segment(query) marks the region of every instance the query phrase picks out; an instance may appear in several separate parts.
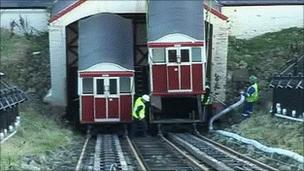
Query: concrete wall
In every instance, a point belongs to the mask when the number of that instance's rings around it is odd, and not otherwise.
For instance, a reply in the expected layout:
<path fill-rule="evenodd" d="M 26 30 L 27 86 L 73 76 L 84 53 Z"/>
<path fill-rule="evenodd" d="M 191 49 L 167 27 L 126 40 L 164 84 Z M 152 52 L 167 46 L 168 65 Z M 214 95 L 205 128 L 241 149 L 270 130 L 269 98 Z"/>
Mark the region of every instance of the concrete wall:
<path fill-rule="evenodd" d="M 229 17 L 229 26 L 230 30 L 229 34 L 238 38 L 242 38 L 246 39 L 250 38 L 269 32 L 273 32 L 292 27 L 304 27 L 304 17 L 303 19 L 304 11 L 304 5 L 279 5 L 275 6 L 238 6 L 222 7 L 222 13 Z"/>
<path fill-rule="evenodd" d="M 2 28 L 11 29 L 11 24 L 14 20 L 19 26 L 20 27 L 16 26 L 14 28 L 14 32 L 22 34 L 26 31 L 26 32 L 31 33 L 29 32 L 37 33 L 37 31 L 48 31 L 48 26 L 49 12 L 45 9 L 0 9 L 0 19 L 1 17 L 0 26 Z M 23 18 L 26 26 L 25 27 L 25 31 L 20 25 L 20 20 L 21 16 Z"/>

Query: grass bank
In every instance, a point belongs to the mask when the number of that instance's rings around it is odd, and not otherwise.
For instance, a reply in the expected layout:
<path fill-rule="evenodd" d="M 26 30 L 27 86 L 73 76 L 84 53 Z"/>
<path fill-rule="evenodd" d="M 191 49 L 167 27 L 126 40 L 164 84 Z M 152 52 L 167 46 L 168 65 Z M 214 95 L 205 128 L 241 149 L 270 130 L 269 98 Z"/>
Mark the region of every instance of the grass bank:
<path fill-rule="evenodd" d="M 298 122 L 272 117 L 269 112 L 272 99 L 272 89 L 268 87 L 274 73 L 278 73 L 289 64 L 289 61 L 304 54 L 304 28 L 289 28 L 277 32 L 269 33 L 247 40 L 230 37 L 229 41 L 228 62 L 228 72 L 231 74 L 237 68 L 241 60 L 248 64 L 247 69 L 250 75 L 256 75 L 259 80 L 258 84 L 260 85 L 260 96 L 259 100 L 255 106 L 255 111 L 251 118 L 245 119 L 240 116 L 241 109 L 236 110 L 226 115 L 222 121 L 226 123 L 222 125 L 222 129 L 226 128 L 226 130 L 237 133 L 245 137 L 257 140 L 266 145 L 290 150 L 298 153 L 304 156 L 304 124 Z M 233 99 L 233 95 L 229 93 L 233 91 L 234 88 L 231 79 L 228 83 L 228 91 L 227 98 Z"/>
<path fill-rule="evenodd" d="M 28 107 L 21 112 L 20 111 L 21 120 L 21 124 L 16 135 L 1 145 L 1 168 L 4 170 L 22 170 L 22 164 L 24 157 L 29 157 L 38 156 L 50 151 L 54 150 L 61 146 L 64 146 L 71 143 L 71 138 L 75 136 L 71 130 L 67 128 L 62 127 L 59 123 L 55 121 L 54 115 L 46 115 L 42 114 L 32 107 Z M 45 105 L 43 109 L 48 109 Z"/>
<path fill-rule="evenodd" d="M 293 151 L 302 155 L 304 155 L 304 127 L 303 123 L 299 122 L 291 121 L 275 117 L 273 117 L 267 112 L 260 111 L 254 113 L 251 118 L 246 119 L 239 124 L 235 124 L 225 130 L 236 133 L 244 137 L 256 140 L 267 146 L 281 148 Z"/>
<path fill-rule="evenodd" d="M 65 126 L 61 118 L 61 113 L 42 103 L 42 99 L 46 94 L 50 86 L 49 51 L 48 33 L 44 32 L 33 35 L 18 35 L 10 33 L 8 30 L 0 29 L 1 33 L 0 46 L 1 51 L 0 52 L 0 72 L 4 72 L 6 75 L 6 79 L 13 85 L 15 85 L 24 90 L 29 98 L 20 108 L 21 124 L 16 135 L 1 145 L 0 164 L 2 170 L 34 170 L 37 168 L 43 170 L 46 165 L 48 154 L 52 154 L 62 147 L 64 148 L 72 143 L 73 139 L 79 137 L 77 134 L 73 133 L 69 127 Z M 27 164 L 31 167 L 29 168 L 23 166 Z"/>

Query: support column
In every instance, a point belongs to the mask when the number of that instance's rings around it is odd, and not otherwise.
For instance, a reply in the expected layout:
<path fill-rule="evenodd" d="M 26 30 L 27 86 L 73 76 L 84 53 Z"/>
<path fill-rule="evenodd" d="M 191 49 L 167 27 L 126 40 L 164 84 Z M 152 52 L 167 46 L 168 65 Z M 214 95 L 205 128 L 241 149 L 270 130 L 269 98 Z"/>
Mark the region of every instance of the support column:
<path fill-rule="evenodd" d="M 51 88 L 48 93 L 44 100 L 46 102 L 56 106 L 66 106 L 67 102 L 66 101 L 66 37 L 65 26 L 51 26 L 53 25 L 49 26 L 50 57 L 51 79 Z"/>

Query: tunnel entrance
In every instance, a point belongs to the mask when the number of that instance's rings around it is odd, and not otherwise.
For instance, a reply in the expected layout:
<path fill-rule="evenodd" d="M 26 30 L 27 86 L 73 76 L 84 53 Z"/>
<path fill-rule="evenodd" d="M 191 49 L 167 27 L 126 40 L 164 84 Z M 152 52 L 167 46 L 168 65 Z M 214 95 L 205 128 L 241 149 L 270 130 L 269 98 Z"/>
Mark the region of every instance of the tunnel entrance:
<path fill-rule="evenodd" d="M 79 107 L 78 84 L 78 40 L 79 36 L 78 31 L 78 21 L 72 23 L 66 27 L 66 66 L 67 70 L 66 81 L 67 94 L 66 95 L 67 99 L 66 116 L 67 119 L 75 123 L 79 123 Z M 144 94 L 149 94 L 149 81 L 148 56 L 147 41 L 146 18 L 146 14 L 142 13 L 138 13 L 134 14 L 129 13 L 127 14 L 118 14 L 125 18 L 131 19 L 133 24 L 134 42 L 134 55 L 135 85 L 135 90 L 136 96 L 140 96 Z"/>

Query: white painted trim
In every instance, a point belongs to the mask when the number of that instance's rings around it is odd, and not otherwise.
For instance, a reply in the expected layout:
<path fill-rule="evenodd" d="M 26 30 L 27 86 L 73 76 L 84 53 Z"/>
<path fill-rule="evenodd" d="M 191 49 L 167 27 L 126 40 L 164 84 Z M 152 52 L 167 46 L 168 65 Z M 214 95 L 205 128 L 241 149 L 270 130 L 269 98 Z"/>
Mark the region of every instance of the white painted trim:
<path fill-rule="evenodd" d="M 106 105 L 105 103 L 106 113 L 106 120 L 111 120 L 114 118 L 109 118 L 109 99 L 118 99 L 118 119 L 119 121 L 121 117 L 120 106 L 120 80 L 119 82 L 120 77 L 94 77 L 94 81 L 93 89 L 94 95 L 94 121 L 97 122 L 100 120 L 105 120 L 103 119 L 96 119 L 96 100 L 95 100 L 96 98 L 100 98 L 105 99 Z M 104 94 L 100 95 L 97 94 L 97 80 L 100 80 L 98 79 L 103 79 L 104 81 L 104 86 L 110 86 L 110 79 L 114 79 L 116 80 L 117 90 L 116 94 L 114 95 L 109 94 L 109 92 L 106 92 L 106 88 L 104 88 Z"/>
<path fill-rule="evenodd" d="M 95 122 L 120 122 L 120 118 L 116 119 L 110 118 L 111 119 L 107 118 L 105 119 L 94 119 Z"/>
<path fill-rule="evenodd" d="M 148 43 L 159 43 L 176 42 L 191 42 L 204 41 L 202 40 L 198 40 L 190 36 L 184 34 L 178 33 L 172 33 L 174 34 L 169 34 L 162 37 L 158 39 L 153 41 L 149 41 Z"/>
<path fill-rule="evenodd" d="M 78 72 L 97 72 L 110 71 L 108 72 L 113 71 L 133 71 L 135 70 L 131 70 L 123 67 L 117 64 L 113 63 L 100 63 L 96 64 L 88 68 L 83 70 L 79 70 Z"/>
<path fill-rule="evenodd" d="M 108 1 L 104 1 L 100 0 L 96 1 L 87 0 L 87 1 L 83 3 L 79 6 L 70 11 L 59 18 L 50 23 L 52 25 L 56 25 L 65 27 L 66 26 L 73 22 L 86 17 L 101 13 L 146 13 L 147 9 L 147 2 L 142 0 L 122 0 Z"/>
<path fill-rule="evenodd" d="M 193 86 L 192 79 L 193 81 L 192 70 L 192 47 L 170 47 L 165 49 L 166 51 L 166 58 L 167 64 L 166 62 L 167 72 L 167 88 L 168 92 L 188 92 L 193 90 Z M 168 53 L 169 50 L 176 50 L 177 52 L 177 57 L 180 56 L 181 56 L 181 50 L 188 50 L 189 52 L 189 62 L 183 62 L 177 63 L 179 62 L 173 63 L 175 62 L 169 62 L 169 58 Z M 171 66 L 175 67 L 174 66 L 178 67 L 178 79 L 179 85 L 178 89 L 169 89 L 169 74 L 168 67 Z M 182 83 L 181 74 L 181 66 L 189 66 L 190 68 L 190 89 L 181 89 L 181 81 Z M 181 61 L 181 58 L 180 59 Z"/>

